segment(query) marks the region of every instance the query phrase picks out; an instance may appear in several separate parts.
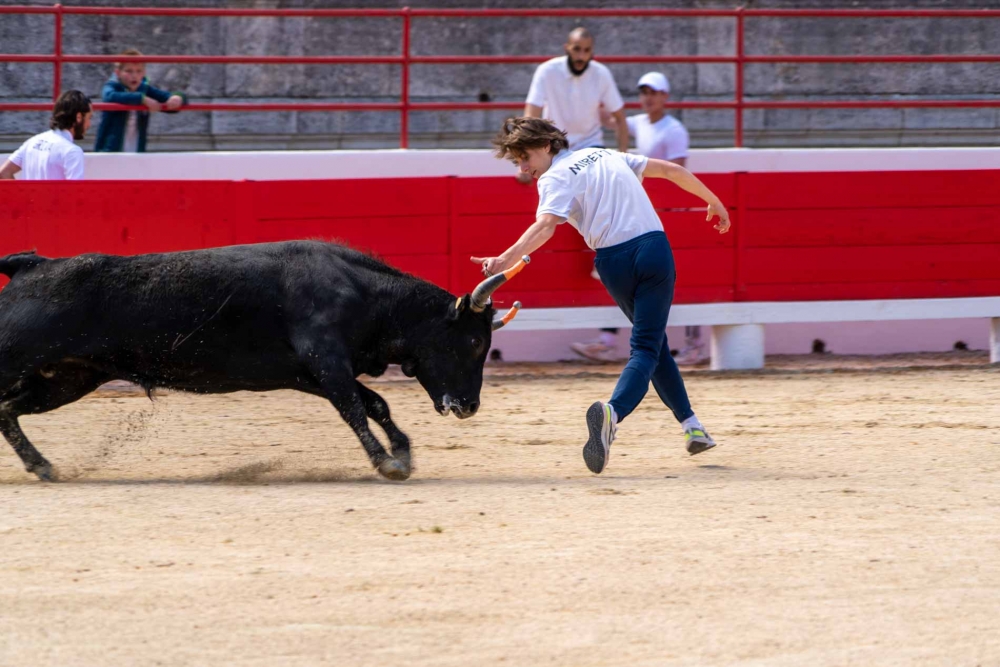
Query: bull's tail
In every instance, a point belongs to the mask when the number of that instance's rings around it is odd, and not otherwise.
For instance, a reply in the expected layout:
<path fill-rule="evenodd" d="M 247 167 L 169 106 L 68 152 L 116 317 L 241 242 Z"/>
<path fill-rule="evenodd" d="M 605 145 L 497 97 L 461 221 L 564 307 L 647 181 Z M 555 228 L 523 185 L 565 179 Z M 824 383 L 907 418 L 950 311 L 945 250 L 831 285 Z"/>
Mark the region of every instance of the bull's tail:
<path fill-rule="evenodd" d="M 13 254 L 0 258 L 0 273 L 12 278 L 16 274 L 21 271 L 32 268 L 42 263 L 49 261 L 48 258 L 38 255 L 33 251 L 27 251 Z"/>

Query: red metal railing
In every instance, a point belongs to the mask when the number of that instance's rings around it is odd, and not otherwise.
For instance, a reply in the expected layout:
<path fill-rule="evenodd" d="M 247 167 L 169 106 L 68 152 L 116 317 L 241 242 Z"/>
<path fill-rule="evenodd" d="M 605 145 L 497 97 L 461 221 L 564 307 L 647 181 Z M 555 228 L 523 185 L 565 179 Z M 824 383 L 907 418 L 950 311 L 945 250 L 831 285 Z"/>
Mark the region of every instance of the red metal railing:
<path fill-rule="evenodd" d="M 671 108 L 734 110 L 734 146 L 743 146 L 743 112 L 747 109 L 789 108 L 957 108 L 1000 107 L 1000 99 L 896 100 L 746 100 L 744 93 L 744 69 L 748 63 L 933 63 L 1000 62 L 1000 54 L 862 55 L 745 55 L 745 23 L 747 18 L 770 17 L 803 18 L 1000 18 L 1000 9 L 988 10 L 744 9 L 409 9 L 258 9 L 66 7 L 57 4 L 52 7 L 24 6 L 0 6 L 0 14 L 49 14 L 54 16 L 54 54 L 0 54 L 0 62 L 53 62 L 53 100 L 62 90 L 62 64 L 115 62 L 121 58 L 115 55 L 76 55 L 63 53 L 63 16 L 68 15 L 100 15 L 234 17 L 394 18 L 403 20 L 400 55 L 372 56 L 228 56 L 150 55 L 128 59 L 150 63 L 245 64 L 400 64 L 401 90 L 399 102 L 373 103 L 237 103 L 189 104 L 187 109 L 210 111 L 398 111 L 400 115 L 400 147 L 409 147 L 409 113 L 416 111 L 453 110 L 522 110 L 524 102 L 410 102 L 409 88 L 411 64 L 488 64 L 541 63 L 552 55 L 488 56 L 411 55 L 412 18 L 569 17 L 676 17 L 690 18 L 711 17 L 736 20 L 735 55 L 687 55 L 665 56 L 641 55 L 603 55 L 598 59 L 607 63 L 697 63 L 732 64 L 736 69 L 733 101 L 670 102 Z M 50 105 L 34 103 L 0 103 L 0 111 L 49 111 Z M 97 110 L 122 110 L 134 107 L 96 103 Z"/>

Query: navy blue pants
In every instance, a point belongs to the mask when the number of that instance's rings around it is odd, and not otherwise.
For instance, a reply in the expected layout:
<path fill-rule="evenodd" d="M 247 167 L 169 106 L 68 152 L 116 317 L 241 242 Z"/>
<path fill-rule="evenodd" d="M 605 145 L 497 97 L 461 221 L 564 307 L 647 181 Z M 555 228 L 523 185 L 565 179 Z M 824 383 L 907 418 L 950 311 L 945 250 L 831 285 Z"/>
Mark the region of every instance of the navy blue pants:
<path fill-rule="evenodd" d="M 672 252 L 664 232 L 651 232 L 621 244 L 597 250 L 595 265 L 603 283 L 620 308 L 633 324 L 629 360 L 619 379 L 610 401 L 620 421 L 632 413 L 647 393 L 650 381 L 661 399 L 680 423 L 694 414 L 679 370 L 670 352 L 665 329 L 673 297 L 676 274 Z"/>

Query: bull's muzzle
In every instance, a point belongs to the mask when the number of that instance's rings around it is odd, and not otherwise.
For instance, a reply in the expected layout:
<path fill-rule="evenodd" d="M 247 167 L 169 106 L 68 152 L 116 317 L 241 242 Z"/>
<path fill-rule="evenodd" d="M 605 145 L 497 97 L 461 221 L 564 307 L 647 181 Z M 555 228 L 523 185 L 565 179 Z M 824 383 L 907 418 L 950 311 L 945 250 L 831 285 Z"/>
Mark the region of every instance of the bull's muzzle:
<path fill-rule="evenodd" d="M 446 394 L 443 398 L 441 404 L 437 409 L 442 416 L 447 416 L 450 412 L 460 419 L 465 419 L 474 416 L 478 410 L 479 406 L 479 401 L 471 401 L 464 403 L 451 397 Z"/>

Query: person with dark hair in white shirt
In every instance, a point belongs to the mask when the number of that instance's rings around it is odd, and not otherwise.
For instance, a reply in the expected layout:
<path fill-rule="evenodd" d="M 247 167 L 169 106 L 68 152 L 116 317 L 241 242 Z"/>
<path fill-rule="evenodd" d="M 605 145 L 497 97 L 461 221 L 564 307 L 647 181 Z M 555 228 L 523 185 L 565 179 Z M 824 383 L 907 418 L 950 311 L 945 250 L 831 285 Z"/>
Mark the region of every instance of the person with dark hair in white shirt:
<path fill-rule="evenodd" d="M 56 101 L 50 123 L 51 129 L 28 140 L 9 157 L 0 168 L 0 179 L 13 179 L 17 173 L 22 172 L 22 178 L 26 180 L 79 180 L 84 178 L 84 151 L 73 142 L 83 140 L 91 124 L 92 112 L 91 102 L 83 92 L 71 90 L 63 93 Z"/>
<path fill-rule="evenodd" d="M 523 171 L 538 180 L 539 202 L 535 221 L 514 245 L 496 257 L 471 257 L 488 277 L 511 268 L 521 256 L 533 253 L 554 235 L 557 225 L 569 222 L 597 254 L 595 263 L 603 284 L 633 325 L 629 359 L 608 402 L 595 401 L 585 414 L 590 437 L 582 450 L 585 463 L 594 474 L 604 471 L 619 423 L 633 412 L 652 385 L 683 428 L 687 453 L 698 454 L 717 445 L 693 412 L 681 375 L 670 352 L 665 330 L 673 295 L 676 276 L 672 252 L 660 220 L 640 182 L 644 177 L 664 178 L 707 203 L 707 219 L 720 218 L 715 227 L 721 234 L 730 230 L 729 212 L 716 195 L 685 168 L 669 161 L 595 148 L 571 151 L 564 133 L 547 121 L 531 118 L 510 118 L 494 140 L 497 157 L 510 159 Z"/>

